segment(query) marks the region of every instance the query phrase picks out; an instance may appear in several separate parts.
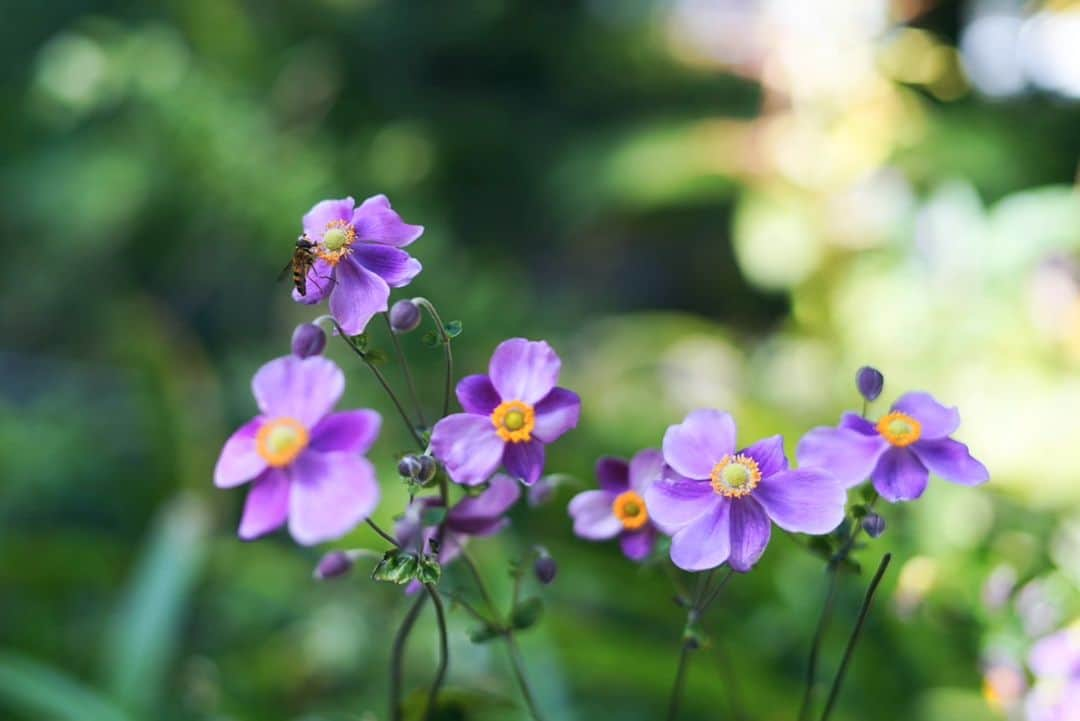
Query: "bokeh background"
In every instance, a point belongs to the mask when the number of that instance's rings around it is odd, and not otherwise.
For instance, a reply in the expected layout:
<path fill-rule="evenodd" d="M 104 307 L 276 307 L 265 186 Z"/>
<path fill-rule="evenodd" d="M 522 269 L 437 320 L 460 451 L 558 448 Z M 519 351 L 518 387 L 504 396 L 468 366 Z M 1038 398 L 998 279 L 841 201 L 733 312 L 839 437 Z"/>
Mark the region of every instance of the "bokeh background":
<path fill-rule="evenodd" d="M 745 441 L 783 431 L 791 452 L 800 433 L 859 404 L 851 381 L 856 367 L 871 362 L 887 375 L 885 401 L 916 387 L 962 407 L 964 439 L 993 472 L 991 485 L 975 490 L 935 482 L 920 502 L 887 509 L 888 533 L 857 556 L 871 568 L 885 549 L 897 556 L 834 718 L 943 721 L 1014 718 L 1030 641 L 1070 621 L 1080 606 L 1080 202 L 1075 187 L 1080 138 L 1080 4 L 1063 0 L 583 0 L 571 1 L 209 0 L 5 2 L 0 30 L 0 217 L 7 279 L 0 300 L 0 717 L 21 720 L 367 721 L 385 718 L 387 642 L 406 607 L 398 588 L 367 581 L 365 569 L 331 584 L 309 579 L 320 549 L 301 549 L 281 535 L 246 545 L 234 537 L 243 493 L 213 490 L 210 471 L 226 434 L 254 413 L 248 379 L 264 360 L 287 352 L 292 326 L 314 316 L 275 281 L 307 209 L 320 198 L 386 192 L 405 219 L 428 228 L 412 249 L 426 269 L 407 293 L 428 295 L 465 330 L 455 344 L 461 372 L 480 371 L 496 342 L 511 335 L 549 338 L 564 355 L 564 382 L 584 395 L 582 426 L 552 449 L 549 466 L 591 484 L 594 458 L 657 444 L 665 427 L 699 405 L 733 410 Z M 563 487 L 549 506 L 515 509 L 511 531 L 473 547 L 501 595 L 507 593 L 506 563 L 535 542 L 547 545 L 561 566 L 541 626 L 522 637 L 540 703 L 551 719 L 658 719 L 664 710 L 683 618 L 662 569 L 626 563 L 615 546 L 574 540 L 564 505 L 576 488 Z M 809 639 L 824 588 L 821 562 L 778 533 L 757 570 L 735 580 L 707 625 L 716 643 L 693 659 L 685 719 L 794 719 Z M 449 718 L 523 718 L 501 646 L 470 644 L 468 616 L 452 614 L 452 684 L 462 704 Z M 376 518 L 388 526 L 405 498 L 393 461 L 408 442 L 364 368 L 333 346 L 350 379 L 346 402 L 384 410 L 386 433 L 374 453 L 386 496 Z M 823 670 L 832 674 L 867 575 L 845 580 Z M 435 661 L 435 627 L 426 615 L 412 641 L 409 687 L 427 684 Z M 441 355 L 407 336 L 429 410 L 439 404 Z M 337 546 L 382 548 L 364 528 Z"/>

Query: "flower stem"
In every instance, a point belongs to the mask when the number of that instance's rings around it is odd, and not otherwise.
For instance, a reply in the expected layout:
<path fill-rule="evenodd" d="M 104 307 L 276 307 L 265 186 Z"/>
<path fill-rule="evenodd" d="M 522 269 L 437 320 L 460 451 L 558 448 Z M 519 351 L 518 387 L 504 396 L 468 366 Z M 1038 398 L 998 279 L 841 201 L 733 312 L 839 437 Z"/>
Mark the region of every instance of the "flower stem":
<path fill-rule="evenodd" d="M 845 674 L 872 604 L 875 593 L 882 580 L 891 560 L 891 553 L 886 553 L 883 557 L 865 595 L 857 620 L 847 644 L 842 660 L 835 677 L 821 717 L 821 721 L 827 721 L 833 708 L 844 680 Z"/>
<path fill-rule="evenodd" d="M 427 721 L 432 718 L 438 694 L 445 679 L 449 661 L 447 626 L 445 618 L 445 611 L 437 590 L 433 584 L 425 584 L 425 589 L 434 604 L 439 633 L 440 653 L 440 660 L 435 679 L 430 689 L 427 704 L 423 718 Z"/>
<path fill-rule="evenodd" d="M 421 297 L 411 299 L 417 304 L 424 308 L 430 315 L 435 325 L 444 349 L 445 367 L 445 379 L 444 398 L 441 417 L 446 417 L 449 413 L 450 403 L 453 387 L 453 359 L 451 347 L 451 339 L 447 332 L 444 324 L 436 308 L 428 299 Z"/>
<path fill-rule="evenodd" d="M 383 529 L 375 522 L 369 518 L 365 521 L 378 535 L 389 543 L 396 547 L 399 546 L 398 542 L 393 536 Z"/>
<path fill-rule="evenodd" d="M 411 400 L 416 410 L 420 425 L 426 429 L 427 425 L 422 406 L 419 400 L 410 366 L 401 346 L 400 340 L 391 325 L 388 312 L 381 313 L 384 319 L 403 373 Z"/>
<path fill-rule="evenodd" d="M 405 648 L 407 640 L 427 598 L 427 595 L 420 594 L 406 615 L 394 639 L 391 656 L 390 695 L 390 714 L 393 721 L 401 721 L 403 714 L 401 695 Z"/>
<path fill-rule="evenodd" d="M 524 670 L 524 661 L 512 630 L 507 630 L 504 634 L 513 670 L 523 698 L 530 714 L 535 721 L 545 721 L 536 703 Z"/>
<path fill-rule="evenodd" d="M 403 406 L 382 372 L 378 368 L 370 359 L 366 353 L 354 343 L 350 337 L 346 335 L 338 323 L 332 320 L 334 326 L 345 343 L 368 367 L 372 372 L 394 404 L 400 416 L 411 434 L 421 449 L 426 447 L 423 439 L 418 432 Z"/>
<path fill-rule="evenodd" d="M 826 571 L 828 579 L 825 600 L 815 630 L 808 660 L 804 692 L 798 717 L 799 721 L 804 721 L 808 718 L 812 701 L 814 686 L 816 682 L 817 668 L 821 647 L 831 616 L 837 585 L 837 566 L 830 564 Z"/>
<path fill-rule="evenodd" d="M 698 641 L 693 632 L 705 610 L 717 597 L 732 575 L 731 568 L 713 591 L 708 588 L 716 569 L 698 574 L 691 604 L 687 611 L 687 618 L 682 640 L 675 676 L 668 704 L 667 721 L 675 721 L 678 715 L 685 684 L 685 678 L 689 664 L 690 652 L 698 648 Z"/>

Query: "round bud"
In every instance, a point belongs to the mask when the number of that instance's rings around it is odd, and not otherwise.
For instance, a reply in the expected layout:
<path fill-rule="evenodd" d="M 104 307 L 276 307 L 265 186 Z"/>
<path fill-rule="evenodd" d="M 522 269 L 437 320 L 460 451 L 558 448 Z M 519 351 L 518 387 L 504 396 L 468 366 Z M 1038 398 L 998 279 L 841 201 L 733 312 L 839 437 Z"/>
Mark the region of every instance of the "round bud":
<path fill-rule="evenodd" d="M 417 479 L 421 471 L 421 463 L 417 456 L 411 455 L 405 455 L 399 462 L 397 468 L 399 475 L 404 478 Z"/>
<path fill-rule="evenodd" d="M 352 568 L 353 564 L 353 560 L 348 553 L 338 550 L 326 553 L 319 562 L 314 572 L 315 579 L 324 580 L 341 576 L 347 574 Z"/>
<path fill-rule="evenodd" d="M 534 564 L 534 573 L 539 582 L 545 585 L 551 584 L 557 574 L 557 565 L 555 560 L 544 551 L 536 560 Z"/>
<path fill-rule="evenodd" d="M 886 522 L 884 518 L 878 514 L 871 512 L 866 515 L 862 521 L 862 527 L 871 538 L 878 538 L 886 531 Z"/>
<path fill-rule="evenodd" d="M 404 334 L 414 330 L 421 324 L 421 312 L 418 306 L 412 300 L 401 300 L 394 303 L 389 312 L 389 318 L 391 327 L 394 333 L 399 334 Z"/>
<path fill-rule="evenodd" d="M 871 366 L 866 366 L 859 369 L 856 375 L 856 385 L 859 393 L 868 401 L 874 401 L 879 397 L 883 389 L 884 382 L 884 378 L 881 372 Z"/>
<path fill-rule="evenodd" d="M 326 345 L 326 335 L 318 325 L 306 323 L 297 326 L 292 337 L 291 345 L 293 354 L 300 358 L 305 358 L 321 354 Z"/>
<path fill-rule="evenodd" d="M 419 466 L 416 478 L 420 483 L 427 483 L 434 479 L 438 469 L 438 465 L 435 459 L 429 455 L 423 455 L 416 457 Z"/>

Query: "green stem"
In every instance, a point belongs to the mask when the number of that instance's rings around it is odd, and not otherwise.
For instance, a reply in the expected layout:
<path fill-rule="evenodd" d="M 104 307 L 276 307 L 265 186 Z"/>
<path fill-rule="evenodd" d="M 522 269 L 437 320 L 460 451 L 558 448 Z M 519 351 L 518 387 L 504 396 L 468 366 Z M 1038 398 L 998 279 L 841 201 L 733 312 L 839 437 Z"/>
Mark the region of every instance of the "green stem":
<path fill-rule="evenodd" d="M 504 634 L 508 649 L 512 667 L 522 695 L 530 714 L 535 721 L 544 721 L 544 718 L 539 710 L 527 679 L 524 668 L 524 662 L 513 631 L 508 629 Z"/>
<path fill-rule="evenodd" d="M 891 553 L 886 553 L 883 557 L 865 595 L 857 620 L 847 644 L 842 660 L 835 677 L 821 717 L 821 721 L 827 721 L 833 708 L 844 680 L 847 668 L 859 639 L 866 619 L 869 613 L 876 591 L 882 580 L 891 560 Z"/>
<path fill-rule="evenodd" d="M 816 677 L 821 646 L 823 642 L 831 615 L 837 587 L 837 566 L 829 564 L 826 571 L 828 578 L 826 597 L 816 626 L 810 651 L 805 679 L 805 687 L 798 717 L 799 721 L 806 721 L 809 717 Z"/>
<path fill-rule="evenodd" d="M 403 717 L 403 710 L 401 702 L 401 695 L 404 661 L 404 654 L 407 640 L 428 596 L 420 594 L 411 606 L 394 638 L 391 657 L 390 696 L 390 714 L 393 721 L 400 721 Z"/>
<path fill-rule="evenodd" d="M 448 638 L 444 607 L 435 586 L 426 583 L 424 587 L 431 599 L 435 608 L 439 634 L 440 660 L 435 679 L 430 689 L 427 704 L 423 718 L 428 721 L 432 718 L 432 714 L 435 708 L 437 697 L 445 679 L 449 663 Z"/>
<path fill-rule="evenodd" d="M 379 526 L 376 522 L 369 518 L 366 521 L 367 525 L 373 529 L 378 535 L 389 543 L 396 547 L 399 545 L 396 539 L 390 534 Z"/>
<path fill-rule="evenodd" d="M 416 389 L 412 372 L 407 359 L 401 346 L 398 336 L 394 331 L 390 321 L 388 313 L 381 313 L 384 319 L 403 373 L 411 400 L 416 410 L 419 421 L 421 426 L 426 428 L 427 424 L 419 398 Z"/>
<path fill-rule="evenodd" d="M 462 549 L 461 558 L 473 577 L 481 596 L 491 615 L 498 620 L 499 617 L 497 607 L 475 563 L 470 554 L 466 551 Z"/>
<path fill-rule="evenodd" d="M 453 388 L 453 359 L 451 347 L 451 338 L 447 333 L 443 322 L 436 308 L 427 298 L 417 297 L 412 301 L 422 307 L 429 313 L 435 325 L 444 349 L 445 369 L 445 382 L 443 408 L 441 417 L 446 417 L 449 413 L 450 404 Z"/>
<path fill-rule="evenodd" d="M 677 719 L 685 685 L 685 679 L 689 664 L 690 652 L 696 648 L 696 643 L 690 634 L 690 630 L 699 622 L 701 612 L 700 607 L 708 581 L 715 569 L 707 574 L 698 573 L 691 604 L 687 611 L 687 618 L 677 664 L 675 677 L 670 695 L 666 720 L 673 721 Z"/>

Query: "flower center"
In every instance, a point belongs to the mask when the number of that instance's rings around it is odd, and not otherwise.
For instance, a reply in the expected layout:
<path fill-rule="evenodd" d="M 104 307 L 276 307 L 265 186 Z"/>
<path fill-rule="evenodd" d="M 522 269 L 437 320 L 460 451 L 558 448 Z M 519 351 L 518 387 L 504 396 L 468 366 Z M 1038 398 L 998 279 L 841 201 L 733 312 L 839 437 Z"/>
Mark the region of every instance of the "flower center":
<path fill-rule="evenodd" d="M 612 506 L 613 513 L 626 530 L 637 530 L 648 522 L 649 516 L 642 496 L 636 492 L 631 490 L 619 494 L 615 499 Z"/>
<path fill-rule="evenodd" d="M 350 247 L 356 239 L 356 231 L 350 224 L 343 220 L 335 220 L 328 223 L 321 242 L 315 250 L 316 255 L 329 263 L 334 265 L 350 252 Z"/>
<path fill-rule="evenodd" d="M 904 413 L 894 411 L 881 418 L 877 424 L 876 429 L 890 444 L 900 447 L 907 447 L 920 439 L 922 431 L 921 424 L 914 418 Z"/>
<path fill-rule="evenodd" d="M 710 476 L 710 483 L 713 489 L 717 494 L 731 498 L 737 498 L 747 495 L 757 486 L 761 479 L 761 474 L 757 462 L 752 458 L 743 454 L 727 454 L 714 467 Z"/>
<path fill-rule="evenodd" d="M 307 429 L 298 421 L 289 417 L 282 417 L 267 422 L 259 430 L 256 437 L 256 449 L 260 456 L 272 467 L 283 467 L 290 463 L 308 446 L 309 436 Z"/>
<path fill-rule="evenodd" d="M 532 406 L 521 401 L 507 401 L 500 404 L 492 413 L 491 420 L 498 434 L 503 440 L 514 443 L 530 441 L 535 424 L 535 412 Z"/>

